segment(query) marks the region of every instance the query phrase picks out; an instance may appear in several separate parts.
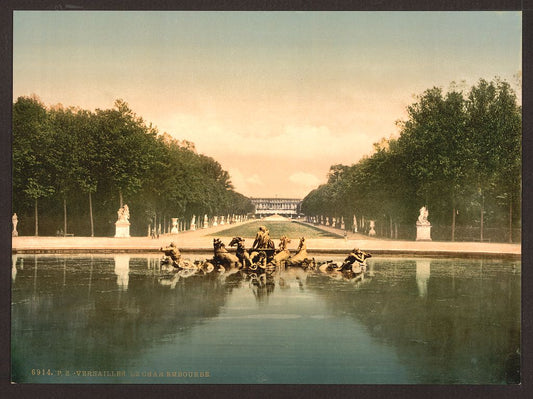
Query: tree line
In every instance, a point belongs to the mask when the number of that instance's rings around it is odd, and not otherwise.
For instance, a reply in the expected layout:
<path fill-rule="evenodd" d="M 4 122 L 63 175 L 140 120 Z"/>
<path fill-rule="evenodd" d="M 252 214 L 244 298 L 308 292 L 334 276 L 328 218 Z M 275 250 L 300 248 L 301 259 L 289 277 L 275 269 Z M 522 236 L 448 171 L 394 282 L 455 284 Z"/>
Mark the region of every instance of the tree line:
<path fill-rule="evenodd" d="M 136 115 L 123 100 L 116 100 L 113 108 L 90 111 L 75 107 L 52 106 L 48 108 L 34 95 L 19 97 L 13 105 L 12 165 L 13 191 L 13 212 L 17 212 L 19 223 L 17 229 L 21 234 L 50 235 L 60 230 L 78 235 L 103 236 L 113 235 L 118 208 L 127 203 L 131 213 L 131 235 L 146 235 L 148 226 L 166 223 L 174 216 L 189 221 L 193 215 L 210 215 L 245 214 L 254 210 L 251 200 L 234 190 L 228 173 L 213 158 L 197 153 L 192 142 L 175 140 L 169 134 L 159 134 L 157 128 Z"/>
<path fill-rule="evenodd" d="M 302 210 L 306 215 L 343 216 L 351 226 L 354 214 L 361 220 L 375 220 L 383 236 L 395 238 L 413 238 L 419 209 L 424 205 L 429 209 L 434 239 L 453 240 L 469 238 L 484 241 L 488 239 L 513 242 L 520 239 L 519 234 L 521 211 L 521 109 L 516 94 L 508 82 L 496 78 L 492 81 L 480 80 L 468 90 L 452 84 L 447 92 L 436 86 L 417 96 L 414 103 L 407 107 L 407 120 L 397 122 L 400 132 L 398 138 L 383 139 L 374 145 L 374 152 L 353 165 L 334 165 L 330 167 L 327 183 L 310 192 L 303 200 Z M 491 235 L 486 232 L 495 230 L 500 233 Z M 464 236 L 475 230 L 476 236 Z"/>

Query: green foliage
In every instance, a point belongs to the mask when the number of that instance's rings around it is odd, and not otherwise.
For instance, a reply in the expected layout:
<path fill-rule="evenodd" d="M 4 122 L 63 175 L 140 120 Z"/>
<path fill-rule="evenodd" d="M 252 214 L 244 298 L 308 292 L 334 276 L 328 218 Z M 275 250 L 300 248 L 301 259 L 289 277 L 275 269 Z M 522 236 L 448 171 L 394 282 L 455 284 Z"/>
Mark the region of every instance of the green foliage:
<path fill-rule="evenodd" d="M 50 196 L 54 193 L 53 174 L 52 170 L 55 160 L 52 153 L 53 143 L 48 115 L 44 105 L 35 97 L 25 97 L 19 99 L 13 106 L 13 184 L 17 186 L 18 190 L 16 198 L 21 200 L 27 204 L 33 204 L 33 200 Z"/>
<path fill-rule="evenodd" d="M 349 221 L 353 215 L 387 222 L 414 224 L 420 207 L 425 204 L 430 209 L 432 225 L 451 226 L 455 221 L 454 213 L 463 226 L 479 226 L 483 217 L 485 223 L 504 227 L 506 221 L 512 226 L 520 221 L 521 159 L 521 110 L 515 94 L 508 83 L 496 79 L 493 83 L 481 80 L 466 94 L 453 85 L 448 93 L 437 87 L 426 90 L 407 108 L 408 120 L 398 122 L 401 132 L 398 139 L 383 140 L 376 145 L 373 154 L 350 166 L 333 165 L 328 175 L 328 183 L 310 192 L 303 201 L 302 209 L 307 215 L 342 216 Z"/>
<path fill-rule="evenodd" d="M 156 129 L 142 120 L 121 100 L 116 101 L 113 109 L 89 111 L 70 107 L 55 106 L 48 109 L 36 98 L 19 97 L 13 106 L 13 192 L 14 210 L 18 213 L 20 232 L 28 234 L 35 200 L 39 199 L 39 208 L 45 216 L 42 220 L 44 234 L 53 234 L 62 223 L 64 199 L 69 205 L 69 222 L 76 235 L 88 235 L 90 231 L 89 213 L 94 211 L 95 235 L 113 235 L 120 195 L 131 210 L 132 234 L 145 235 L 149 223 L 159 223 L 172 217 L 189 218 L 193 215 L 210 215 L 243 214 L 253 211 L 253 205 L 249 199 L 234 191 L 228 173 L 212 158 L 196 153 L 193 143 L 173 139 L 167 134 L 159 135 Z M 92 197 L 93 209 L 89 208 L 88 193 Z"/>

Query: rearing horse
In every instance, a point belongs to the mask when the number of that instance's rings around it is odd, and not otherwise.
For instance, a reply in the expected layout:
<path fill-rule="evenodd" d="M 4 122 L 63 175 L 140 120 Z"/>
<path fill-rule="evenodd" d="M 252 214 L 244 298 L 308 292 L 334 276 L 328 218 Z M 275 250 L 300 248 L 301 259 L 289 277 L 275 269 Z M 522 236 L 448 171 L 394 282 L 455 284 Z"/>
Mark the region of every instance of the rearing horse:
<path fill-rule="evenodd" d="M 243 268 L 247 269 L 251 266 L 252 262 L 249 251 L 246 249 L 244 244 L 245 240 L 241 237 L 233 237 L 233 238 L 229 244 L 229 246 L 233 246 L 237 245 L 236 254 L 237 257 Z"/>
<path fill-rule="evenodd" d="M 215 262 L 222 264 L 223 266 L 234 267 L 238 265 L 239 261 L 238 257 L 228 252 L 221 240 L 217 238 L 213 239 L 214 254 L 214 258 Z"/>
<path fill-rule="evenodd" d="M 290 256 L 290 252 L 287 247 L 288 243 L 292 242 L 291 241 L 287 236 L 283 235 L 280 239 L 280 242 L 277 250 L 272 260 L 272 264 L 273 263 L 277 266 L 279 266 L 281 262 L 287 260 Z"/>

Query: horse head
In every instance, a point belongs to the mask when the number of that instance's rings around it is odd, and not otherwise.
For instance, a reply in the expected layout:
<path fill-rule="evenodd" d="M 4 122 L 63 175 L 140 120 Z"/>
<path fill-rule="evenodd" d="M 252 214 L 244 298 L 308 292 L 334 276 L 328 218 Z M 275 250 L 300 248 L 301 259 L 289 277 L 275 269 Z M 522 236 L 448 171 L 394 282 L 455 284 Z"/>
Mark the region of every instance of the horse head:
<path fill-rule="evenodd" d="M 243 245 L 245 240 L 241 237 L 233 237 L 229 244 L 229 246 L 233 246 L 242 244 Z"/>
<path fill-rule="evenodd" d="M 285 250 L 287 247 L 288 243 L 292 242 L 291 241 L 287 236 L 283 235 L 280 239 L 279 247 L 278 247 L 280 251 L 283 250 Z"/>
<path fill-rule="evenodd" d="M 224 245 L 220 239 L 216 238 L 214 238 L 213 241 L 213 246 L 215 251 L 219 250 L 224 247 Z"/>

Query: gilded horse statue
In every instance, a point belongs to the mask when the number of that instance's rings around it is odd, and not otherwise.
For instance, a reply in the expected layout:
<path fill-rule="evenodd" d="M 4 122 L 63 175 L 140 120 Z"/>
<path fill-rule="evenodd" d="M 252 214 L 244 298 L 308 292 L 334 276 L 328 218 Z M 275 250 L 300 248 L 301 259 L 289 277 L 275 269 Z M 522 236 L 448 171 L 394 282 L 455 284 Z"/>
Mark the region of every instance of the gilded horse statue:
<path fill-rule="evenodd" d="M 287 260 L 290 256 L 290 252 L 288 248 L 287 249 L 288 243 L 292 242 L 291 241 L 287 236 L 284 235 L 280 238 L 280 242 L 275 254 L 273 257 L 272 262 L 273 263 L 277 266 L 279 266 L 282 262 Z"/>
<path fill-rule="evenodd" d="M 236 245 L 237 247 L 236 251 L 236 255 L 240 263 L 244 269 L 248 269 L 253 263 L 249 252 L 245 247 L 245 239 L 241 237 L 233 237 L 229 244 L 232 247 Z"/>
<path fill-rule="evenodd" d="M 273 250 L 272 248 L 262 248 L 247 250 L 244 244 L 245 240 L 241 237 L 234 237 L 229 244 L 229 246 L 237 246 L 236 255 L 242 268 L 245 270 L 257 271 L 259 269 L 263 269 L 263 272 L 271 262 Z"/>
<path fill-rule="evenodd" d="M 213 239 L 214 255 L 214 261 L 219 264 L 223 265 L 225 267 L 237 267 L 239 264 L 239 259 L 236 255 L 229 253 L 220 239 L 217 238 Z"/>

